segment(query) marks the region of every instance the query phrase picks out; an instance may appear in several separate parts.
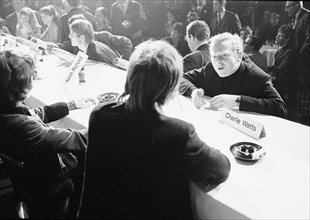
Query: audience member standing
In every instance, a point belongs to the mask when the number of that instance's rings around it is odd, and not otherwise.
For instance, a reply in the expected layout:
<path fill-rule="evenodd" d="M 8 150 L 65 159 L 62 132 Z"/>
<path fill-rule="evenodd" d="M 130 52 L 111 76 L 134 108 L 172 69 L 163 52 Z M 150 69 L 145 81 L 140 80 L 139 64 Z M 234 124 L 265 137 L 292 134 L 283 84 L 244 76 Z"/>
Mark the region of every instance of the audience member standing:
<path fill-rule="evenodd" d="M 184 72 L 186 72 L 193 69 L 197 69 L 202 67 L 207 64 L 210 60 L 209 46 L 208 43 L 210 35 L 210 30 L 208 24 L 203 21 L 193 21 L 187 25 L 186 32 L 186 36 L 187 42 L 189 47 L 192 52 L 184 57 L 183 62 Z"/>
<path fill-rule="evenodd" d="M 51 4 L 40 9 L 39 13 L 42 21 L 44 25 L 43 24 L 42 34 L 40 35 L 40 39 L 47 42 L 51 42 L 58 43 L 59 41 L 59 18 L 58 14 L 56 10 Z"/>
<path fill-rule="evenodd" d="M 201 0 L 201 5 L 198 10 L 199 19 L 205 21 L 210 27 L 211 22 L 211 18 L 213 13 L 213 5 L 212 0 Z"/>
<path fill-rule="evenodd" d="M 298 67 L 299 65 L 299 82 L 302 89 L 310 89 L 310 61 L 309 63 L 310 57 L 310 10 L 303 8 L 303 1 L 286 1 L 285 10 L 292 19 L 292 27 L 294 31 L 294 47 L 298 54 L 299 58 Z"/>
<path fill-rule="evenodd" d="M 211 32 L 211 36 L 213 36 L 220 33 L 227 32 L 234 34 L 238 34 L 240 30 L 242 27 L 241 23 L 237 14 L 232 12 L 225 9 L 226 5 L 226 0 L 213 0 L 213 11 L 214 11 L 212 16 L 210 26 Z"/>
<path fill-rule="evenodd" d="M 68 24 L 68 21 L 71 16 L 77 14 L 83 14 L 87 20 L 89 20 L 91 24 L 95 27 L 95 19 L 94 15 L 93 15 L 84 9 L 83 10 L 82 4 L 82 0 L 67 0 L 68 4 L 69 4 L 70 8 L 69 12 L 68 12 L 62 16 L 61 15 L 60 30 L 60 42 L 64 42 L 69 40 L 69 36 L 68 38 L 70 32 Z"/>
<path fill-rule="evenodd" d="M 16 36 L 21 37 L 27 39 L 30 37 L 32 37 L 39 38 L 41 34 L 41 27 L 34 12 L 31 8 L 25 7 L 20 10 L 18 22 L 16 29 Z"/>
<path fill-rule="evenodd" d="M 95 108 L 91 114 L 89 122 L 89 142 L 87 151 L 86 162 L 85 182 L 80 213 L 80 218 L 121 219 L 184 219 L 189 220 L 194 219 L 194 210 L 192 210 L 189 183 L 191 181 L 196 184 L 205 192 L 212 190 L 228 178 L 230 170 L 230 163 L 224 154 L 201 141 L 192 125 L 184 121 L 166 116 L 162 110 L 162 106 L 170 99 L 175 96 L 180 77 L 183 71 L 182 64 L 182 58 L 172 46 L 162 41 L 144 42 L 137 46 L 130 59 L 124 93 L 118 101 L 107 105 L 101 105 Z"/>
<path fill-rule="evenodd" d="M 14 8 L 15 12 L 14 12 L 6 17 L 6 24 L 8 29 L 12 35 L 16 36 L 16 27 L 19 19 L 19 15 L 20 11 L 24 6 L 25 8 L 25 1 L 23 0 L 12 0 L 12 4 Z"/>
<path fill-rule="evenodd" d="M 165 36 L 169 36 L 171 33 L 173 25 L 177 22 L 175 10 L 174 12 L 172 9 L 168 9 L 166 16 L 167 17 L 167 21 L 164 25 L 165 29 Z"/>
<path fill-rule="evenodd" d="M 133 47 L 142 42 L 142 34 L 146 27 L 146 18 L 145 13 L 143 7 L 139 2 L 132 0 L 117 0 L 111 7 L 111 11 L 110 18 L 111 24 L 114 34 L 121 35 L 128 37 L 132 41 Z"/>

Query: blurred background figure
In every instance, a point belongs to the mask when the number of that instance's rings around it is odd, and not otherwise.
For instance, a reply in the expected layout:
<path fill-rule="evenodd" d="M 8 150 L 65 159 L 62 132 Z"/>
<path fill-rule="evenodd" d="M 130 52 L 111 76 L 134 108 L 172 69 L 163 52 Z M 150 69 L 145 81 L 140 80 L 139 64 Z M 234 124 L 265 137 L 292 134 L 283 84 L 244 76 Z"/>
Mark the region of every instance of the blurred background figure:
<path fill-rule="evenodd" d="M 20 12 L 20 11 L 24 6 L 25 8 L 25 1 L 23 0 L 12 0 L 12 5 L 14 9 L 14 12 L 10 14 L 6 17 L 7 27 L 12 35 L 16 36 L 16 27 L 18 23 L 18 16 Z"/>
<path fill-rule="evenodd" d="M 49 1 L 48 5 L 52 5 L 55 9 L 57 12 L 60 18 L 63 14 L 64 14 L 68 12 L 69 11 L 67 11 L 69 7 L 67 5 L 65 8 L 65 5 L 69 4 L 65 1 L 64 3 L 64 0 L 49 0 Z"/>
<path fill-rule="evenodd" d="M 109 10 L 107 8 L 103 7 L 100 7 L 95 10 L 95 31 L 109 31 L 111 33 L 113 32 L 112 29 L 111 25 L 110 27 L 109 14 Z"/>
<path fill-rule="evenodd" d="M 185 39 L 186 29 L 184 25 L 180 22 L 176 22 L 173 26 L 169 37 L 164 38 L 164 40 L 168 42 L 176 48 L 177 50 L 183 57 L 190 53 L 190 49 Z"/>
<path fill-rule="evenodd" d="M 267 23 L 260 27 L 257 33 L 256 34 L 264 43 L 268 44 L 272 44 L 275 42 L 275 38 L 277 34 L 278 30 L 280 26 L 280 15 L 276 12 L 271 12 L 270 14 L 270 18 Z"/>
<path fill-rule="evenodd" d="M 298 56 L 296 52 L 293 47 L 293 30 L 288 25 L 284 25 L 279 28 L 275 43 L 279 46 L 279 48 L 275 56 L 275 65 L 269 68 L 269 73 L 272 77 L 273 84 L 283 99 L 286 103 L 288 107 L 289 113 L 289 117 L 291 112 L 290 112 L 295 106 L 296 102 L 297 80 L 297 73 L 296 68 L 297 66 Z"/>
<path fill-rule="evenodd" d="M 268 72 L 267 63 L 267 58 L 262 54 L 259 51 L 263 44 L 263 41 L 259 38 L 256 36 L 248 36 L 245 41 L 244 44 L 244 53 L 259 67 L 265 72 L 267 73 Z"/>
<path fill-rule="evenodd" d="M 198 11 L 199 19 L 205 21 L 210 27 L 211 22 L 211 18 L 213 13 L 213 1 L 211 0 L 201 0 L 199 1 L 200 5 L 198 7 Z"/>
<path fill-rule="evenodd" d="M 253 32 L 251 28 L 248 26 L 244 27 L 243 26 L 240 30 L 240 31 L 239 35 L 243 42 L 244 44 L 245 42 L 245 41 L 248 36 L 252 36 Z"/>
<path fill-rule="evenodd" d="M 0 33 L 11 34 L 6 26 L 6 20 L 2 18 L 0 18 Z"/>
<path fill-rule="evenodd" d="M 47 5 L 49 6 L 42 7 L 39 11 L 40 16 L 43 24 L 42 33 L 40 37 L 41 40 L 48 42 L 58 43 L 59 41 L 59 27 L 60 19 L 58 14 L 56 10 L 53 5 Z"/>
<path fill-rule="evenodd" d="M 199 20 L 199 16 L 197 12 L 191 11 L 189 13 L 188 11 L 187 18 L 187 22 L 186 20 L 187 24 L 188 24 L 192 22 L 192 21 Z"/>
<path fill-rule="evenodd" d="M 177 22 L 175 10 L 174 12 L 172 9 L 168 9 L 168 11 L 166 15 L 167 19 L 167 21 L 164 26 L 165 26 L 166 34 L 166 36 L 170 36 L 172 29 L 173 25 Z"/>
<path fill-rule="evenodd" d="M 114 34 L 119 35 L 125 36 L 129 38 L 134 46 L 135 46 L 142 42 L 142 35 L 146 28 L 147 22 L 146 17 L 143 6 L 139 2 L 132 0 L 117 0 L 111 7 L 111 12 L 110 16 L 111 26 L 113 30 Z"/>
<path fill-rule="evenodd" d="M 226 0 L 213 0 L 213 13 L 210 24 L 211 36 L 218 35 L 216 34 L 227 32 L 234 34 L 237 33 L 237 35 L 242 27 L 242 26 L 238 16 L 236 13 L 226 10 Z"/>
<path fill-rule="evenodd" d="M 254 30 L 259 24 L 260 19 L 258 14 L 257 11 L 257 2 L 255 1 L 248 1 L 247 5 L 246 12 L 240 16 L 240 20 L 243 26 L 247 26 Z"/>
<path fill-rule="evenodd" d="M 16 36 L 21 37 L 27 39 L 29 39 L 29 37 L 33 37 L 38 38 L 41 36 L 41 27 L 34 12 L 31 8 L 25 7 L 21 9 L 19 15 L 19 19 L 18 23 L 16 27 Z"/>

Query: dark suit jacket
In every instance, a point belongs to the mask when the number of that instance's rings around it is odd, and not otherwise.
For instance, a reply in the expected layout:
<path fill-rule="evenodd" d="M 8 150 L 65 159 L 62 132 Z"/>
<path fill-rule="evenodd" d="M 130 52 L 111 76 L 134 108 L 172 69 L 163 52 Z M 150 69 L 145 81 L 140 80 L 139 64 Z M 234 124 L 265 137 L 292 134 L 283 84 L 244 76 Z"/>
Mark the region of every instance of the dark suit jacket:
<path fill-rule="evenodd" d="M 17 18 L 17 13 L 15 12 L 11 14 L 6 17 L 6 25 L 10 32 L 13 36 L 16 36 L 16 31 L 17 21 L 18 23 Z"/>
<path fill-rule="evenodd" d="M 242 111 L 250 111 L 264 114 L 273 115 L 281 117 L 285 117 L 287 113 L 286 105 L 274 87 L 271 82 L 271 77 L 255 65 L 250 61 L 242 61 L 242 62 L 238 70 L 230 76 L 221 78 L 217 73 L 210 62 L 203 68 L 190 71 L 184 74 L 179 89 L 180 93 L 190 97 L 193 90 L 197 88 L 201 88 L 204 89 L 204 95 L 212 97 L 222 94 L 230 94 L 241 95 L 241 100 L 239 108 Z"/>
<path fill-rule="evenodd" d="M 292 90 L 296 85 L 297 76 L 296 69 L 296 65 L 298 58 L 296 51 L 291 47 L 287 44 L 286 46 L 278 50 L 275 56 L 275 62 L 274 66 L 270 68 L 272 75 L 276 77 L 275 81 L 273 83 L 275 87 L 279 92 L 282 96 Z"/>
<path fill-rule="evenodd" d="M 64 42 L 69 40 L 68 34 L 69 36 L 70 30 L 68 24 L 68 20 L 74 15 L 79 14 L 83 14 L 87 20 L 89 20 L 91 24 L 95 27 L 95 18 L 92 14 L 80 7 L 75 7 L 77 8 L 72 8 L 69 12 L 61 16 L 60 23 L 60 28 L 59 32 L 60 36 L 60 42 Z"/>
<path fill-rule="evenodd" d="M 35 173 L 37 177 L 41 182 L 34 180 L 34 190 L 33 194 L 43 198 L 50 197 L 65 187 L 72 189 L 72 182 L 68 175 L 64 172 L 62 162 L 67 163 L 61 159 L 64 153 L 73 152 L 81 152 L 85 151 L 87 142 L 86 135 L 87 130 L 80 131 L 69 129 L 61 129 L 50 127 L 46 124 L 59 119 L 67 115 L 69 111 L 66 103 L 56 103 L 56 104 L 35 109 L 29 111 L 16 109 L 14 112 L 0 114 L 0 152 L 18 161 L 22 162 Z"/>
<path fill-rule="evenodd" d="M 218 185 L 227 179 L 230 169 L 230 164 L 226 157 L 218 151 L 208 146 L 199 139 L 192 125 L 183 121 L 165 116 L 154 111 L 146 113 L 128 111 L 124 104 L 117 105 L 113 102 L 112 104 L 97 106 L 91 114 L 89 124 L 89 144 L 87 149 L 85 182 L 80 217 L 85 218 L 122 219 L 193 219 L 190 204 L 188 180 L 192 180 L 204 188 L 207 184 Z"/>
<path fill-rule="evenodd" d="M 179 40 L 176 48 L 177 50 L 182 56 L 183 57 L 190 53 L 191 52 L 189 47 L 188 46 L 187 40 L 186 42 L 182 36 Z M 166 37 L 162 39 L 164 40 L 171 44 L 172 45 L 173 45 L 173 41 L 171 37 Z"/>
<path fill-rule="evenodd" d="M 128 37 L 135 46 L 134 41 L 137 41 L 131 35 L 140 30 L 143 31 L 146 27 L 146 19 L 145 15 L 141 17 L 140 11 L 142 10 L 144 14 L 144 11 L 142 6 L 139 2 L 135 1 L 129 1 L 128 7 L 125 9 L 125 13 L 123 13 L 119 6 L 117 2 L 113 3 L 111 7 L 111 12 L 110 16 L 111 26 L 115 35 L 122 35 Z M 122 22 L 126 20 L 132 22 L 132 23 L 131 27 L 125 28 L 123 28 L 122 23 Z"/>
<path fill-rule="evenodd" d="M 184 72 L 190 71 L 191 70 L 200 68 L 207 64 L 210 60 L 210 58 L 209 45 L 206 43 L 198 47 L 197 50 L 187 55 L 183 58 L 183 62 Z"/>
<path fill-rule="evenodd" d="M 304 8 L 302 8 L 298 17 L 297 18 L 297 23 L 295 29 L 294 28 L 295 34 L 295 48 L 301 56 L 302 59 L 309 63 L 310 53 L 310 11 Z"/>
<path fill-rule="evenodd" d="M 242 27 L 241 23 L 237 14 L 226 10 L 225 14 L 220 24 L 218 26 L 218 22 L 217 13 L 213 13 L 211 20 L 210 26 L 211 36 L 213 36 L 220 33 L 228 32 L 233 34 L 235 33 L 239 34 L 239 31 Z"/>

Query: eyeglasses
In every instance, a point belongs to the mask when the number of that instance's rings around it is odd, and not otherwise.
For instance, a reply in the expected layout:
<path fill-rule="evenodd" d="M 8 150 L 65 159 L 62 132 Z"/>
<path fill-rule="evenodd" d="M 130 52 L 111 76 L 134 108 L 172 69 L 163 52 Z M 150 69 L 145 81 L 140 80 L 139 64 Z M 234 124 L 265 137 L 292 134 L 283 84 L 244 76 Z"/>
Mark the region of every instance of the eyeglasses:
<path fill-rule="evenodd" d="M 287 5 L 286 4 L 285 9 L 288 9 L 293 6 L 297 4 L 298 3 L 293 3 L 289 5 Z"/>

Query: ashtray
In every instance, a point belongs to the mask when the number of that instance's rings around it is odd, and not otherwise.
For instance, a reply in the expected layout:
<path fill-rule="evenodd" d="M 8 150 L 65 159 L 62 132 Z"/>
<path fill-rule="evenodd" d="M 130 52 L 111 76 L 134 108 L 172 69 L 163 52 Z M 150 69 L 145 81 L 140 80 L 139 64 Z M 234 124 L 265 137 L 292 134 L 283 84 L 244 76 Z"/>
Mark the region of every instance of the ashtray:
<path fill-rule="evenodd" d="M 109 93 L 104 93 L 100 95 L 97 96 L 98 101 L 101 103 L 109 103 L 114 101 L 117 100 L 117 99 L 119 95 L 118 93 L 111 92 Z"/>
<path fill-rule="evenodd" d="M 257 144 L 249 142 L 240 142 L 235 144 L 230 147 L 230 150 L 237 160 L 238 159 L 248 161 L 257 161 L 264 157 L 266 153 L 265 148 Z"/>

